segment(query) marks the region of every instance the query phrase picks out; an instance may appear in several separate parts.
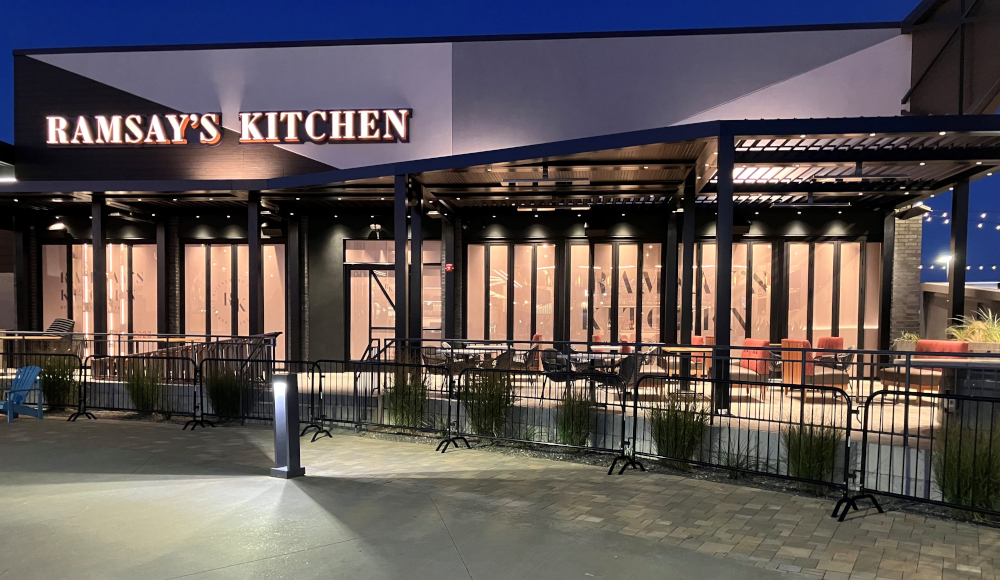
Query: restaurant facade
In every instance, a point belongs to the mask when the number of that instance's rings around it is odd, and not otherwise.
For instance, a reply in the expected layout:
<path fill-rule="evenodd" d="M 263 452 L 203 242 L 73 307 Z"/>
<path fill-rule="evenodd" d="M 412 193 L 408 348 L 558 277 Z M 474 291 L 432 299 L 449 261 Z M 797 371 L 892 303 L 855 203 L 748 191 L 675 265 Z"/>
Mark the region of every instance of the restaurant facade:
<path fill-rule="evenodd" d="M 919 302 L 919 273 L 893 265 L 915 243 L 903 233 L 919 225 L 923 199 L 954 190 L 952 314 L 964 313 L 964 232 L 969 183 L 1000 166 L 1000 126 L 995 115 L 996 56 L 991 9 L 956 42 L 945 41 L 956 2 L 924 2 L 904 23 L 585 34 L 16 51 L 13 176 L 0 183 L 0 201 L 14 234 L 18 330 L 44 330 L 57 318 L 71 319 L 78 333 L 241 335 L 280 332 L 277 355 L 286 359 L 361 358 L 373 343 L 395 338 L 634 343 L 691 342 L 696 336 L 739 347 L 745 339 L 840 337 L 858 349 L 888 348 L 895 332 L 910 328 L 906 305 Z"/>

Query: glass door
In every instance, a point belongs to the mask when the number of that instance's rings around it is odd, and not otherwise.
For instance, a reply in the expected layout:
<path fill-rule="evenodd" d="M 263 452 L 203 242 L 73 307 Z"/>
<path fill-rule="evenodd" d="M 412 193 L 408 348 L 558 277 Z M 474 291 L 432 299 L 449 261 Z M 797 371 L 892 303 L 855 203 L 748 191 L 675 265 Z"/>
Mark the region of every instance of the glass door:
<path fill-rule="evenodd" d="M 362 358 L 366 349 L 373 339 L 380 339 L 381 343 L 395 337 L 395 288 L 394 269 L 355 267 L 350 269 L 350 282 L 348 286 L 347 330 L 346 335 L 351 360 L 358 360 Z"/>

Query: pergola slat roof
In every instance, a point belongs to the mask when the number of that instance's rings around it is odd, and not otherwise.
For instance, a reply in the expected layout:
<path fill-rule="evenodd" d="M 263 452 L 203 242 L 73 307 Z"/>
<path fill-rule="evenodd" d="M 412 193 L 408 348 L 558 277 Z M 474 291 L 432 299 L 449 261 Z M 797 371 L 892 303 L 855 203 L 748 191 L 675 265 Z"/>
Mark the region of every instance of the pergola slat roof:
<path fill-rule="evenodd" d="M 160 208 L 207 211 L 241 207 L 249 190 L 258 190 L 278 208 L 308 206 L 351 207 L 391 205 L 395 175 L 411 174 L 429 201 L 439 200 L 451 207 L 577 207 L 611 205 L 643 206 L 676 203 L 685 181 L 693 172 L 701 203 L 712 203 L 716 186 L 715 153 L 720 134 L 735 139 L 734 200 L 737 206 L 756 207 L 813 200 L 819 202 L 850 198 L 852 206 L 893 207 L 945 190 L 961 178 L 975 178 L 1000 166 L 1000 122 L 995 115 L 879 118 L 711 122 L 424 160 L 266 180 L 197 182 L 22 182 L 0 185 L 0 207 L 56 211 L 75 202 L 89 201 L 89 191 L 105 191 L 109 198 L 150 212 Z"/>

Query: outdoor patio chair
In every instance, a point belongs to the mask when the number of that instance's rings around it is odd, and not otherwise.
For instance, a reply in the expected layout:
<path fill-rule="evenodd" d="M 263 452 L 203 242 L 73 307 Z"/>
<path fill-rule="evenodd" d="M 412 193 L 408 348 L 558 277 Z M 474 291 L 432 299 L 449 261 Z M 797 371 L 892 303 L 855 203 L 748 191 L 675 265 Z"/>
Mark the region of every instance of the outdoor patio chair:
<path fill-rule="evenodd" d="M 782 339 L 782 349 L 805 349 L 803 350 L 783 350 L 782 355 L 782 382 L 786 384 L 799 385 L 839 387 L 847 387 L 850 383 L 850 375 L 848 371 L 830 367 L 817 365 L 810 341 L 802 339 Z"/>
<path fill-rule="evenodd" d="M 940 390 L 945 378 L 945 370 L 941 368 L 911 368 L 909 374 L 909 389 L 922 391 Z M 964 341 L 919 339 L 916 344 L 914 352 L 923 353 L 969 353 L 969 343 Z M 894 365 L 882 369 L 879 374 L 884 387 L 899 388 L 906 388 L 907 382 L 907 371 L 905 365 Z M 912 359 L 943 358 L 963 358 L 959 356 L 919 355 L 914 354 Z"/>
<path fill-rule="evenodd" d="M 449 364 L 446 355 L 437 352 L 437 347 L 421 347 L 421 356 L 423 364 L 432 367 L 445 367 Z M 431 371 L 440 373 L 440 368 L 436 368 Z"/>
<path fill-rule="evenodd" d="M 569 369 L 567 361 L 559 358 L 560 351 L 553 348 L 546 348 L 541 351 L 540 356 L 543 377 L 540 397 L 544 399 L 545 388 L 548 382 L 560 384 L 567 384 L 573 381 L 575 375 Z"/>
<path fill-rule="evenodd" d="M 770 354 L 766 348 L 770 345 L 768 340 L 748 338 L 744 341 L 741 358 L 730 361 L 730 378 L 733 387 L 750 389 L 755 387 L 759 388 L 762 399 L 766 394 Z"/>
<path fill-rule="evenodd" d="M 72 334 L 75 327 L 75 321 L 67 318 L 55 318 L 45 331 L 45 334 Z"/>
<path fill-rule="evenodd" d="M 493 369 L 502 370 L 512 370 L 514 363 L 514 350 L 509 349 L 494 358 L 491 365 Z"/>
<path fill-rule="evenodd" d="M 4 401 L 0 401 L 0 413 L 6 414 L 8 423 L 13 421 L 21 414 L 32 416 L 38 419 L 43 419 L 43 398 L 38 379 L 41 369 L 37 366 L 26 366 L 18 369 L 15 376 L 11 382 L 11 388 L 3 391 L 6 396 Z M 27 397 L 30 392 L 37 392 L 37 409 L 24 404 Z"/>

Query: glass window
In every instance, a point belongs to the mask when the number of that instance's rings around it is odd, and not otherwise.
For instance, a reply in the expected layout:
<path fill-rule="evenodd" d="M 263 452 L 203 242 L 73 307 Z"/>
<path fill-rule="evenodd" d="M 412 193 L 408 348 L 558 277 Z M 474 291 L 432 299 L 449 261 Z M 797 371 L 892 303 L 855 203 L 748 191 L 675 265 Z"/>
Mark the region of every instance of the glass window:
<path fill-rule="evenodd" d="M 733 244 L 732 253 L 730 311 L 730 344 L 734 346 L 742 346 L 747 334 L 746 324 L 747 318 L 746 288 L 748 280 L 748 245 L 744 243 Z"/>
<path fill-rule="evenodd" d="M 351 300 L 350 301 L 349 321 L 350 335 L 350 360 L 360 360 L 368 346 L 370 327 L 370 291 L 371 283 L 369 279 L 371 275 L 368 270 L 351 270 L 349 279 Z"/>
<path fill-rule="evenodd" d="M 807 316 L 809 284 L 808 267 L 809 243 L 790 243 L 788 247 L 789 274 L 788 279 L 788 338 L 799 339 L 807 339 Z"/>
<path fill-rule="evenodd" d="M 394 240 L 345 240 L 345 263 L 393 263 L 395 260 Z"/>
<path fill-rule="evenodd" d="M 701 310 L 700 314 L 701 330 L 701 336 L 708 337 L 715 337 L 715 307 L 716 271 L 716 243 L 704 243 L 702 247 L 701 266 L 702 276 L 698 290 L 701 294 Z"/>
<path fill-rule="evenodd" d="M 423 240 L 421 247 L 424 264 L 437 264 L 442 262 L 442 242 L 439 240 Z"/>
<path fill-rule="evenodd" d="M 185 325 L 185 334 L 206 334 L 206 311 L 207 307 L 205 262 L 207 253 L 207 246 L 199 244 L 190 244 L 185 246 L 184 263 Z"/>
<path fill-rule="evenodd" d="M 582 244 L 571 245 L 570 274 L 570 341 L 585 342 L 589 340 L 588 327 L 589 246 Z"/>
<path fill-rule="evenodd" d="M 107 244 L 106 249 L 106 267 L 108 332 L 118 334 L 128 332 L 129 309 L 128 298 L 128 246 L 124 244 Z"/>
<path fill-rule="evenodd" d="M 517 340 L 530 340 L 532 336 L 531 329 L 531 309 L 533 245 L 529 244 L 515 244 L 514 249 L 513 311 L 514 319 L 513 338 Z"/>
<path fill-rule="evenodd" d="M 495 340 L 502 340 L 507 338 L 507 312 L 508 280 L 508 249 L 506 245 L 490 245 L 489 250 L 489 334 L 487 338 Z"/>
<path fill-rule="evenodd" d="M 866 243 L 865 292 L 865 308 L 863 346 L 866 349 L 875 349 L 879 347 L 878 341 L 879 331 L 879 318 L 881 282 L 881 257 L 882 249 L 880 243 Z"/>
<path fill-rule="evenodd" d="M 67 257 L 67 245 L 42 245 L 42 304 L 43 328 L 48 328 L 55 318 L 70 318 L 68 310 Z"/>
<path fill-rule="evenodd" d="M 281 333 L 277 340 L 275 356 L 276 360 L 284 360 L 286 351 L 285 346 L 286 339 L 285 324 L 285 245 L 263 245 L 263 271 L 264 317 L 263 324 L 265 333 Z"/>
<path fill-rule="evenodd" d="M 242 244 L 237 246 L 237 301 L 238 305 L 237 312 L 237 329 L 238 335 L 243 336 L 249 335 L 249 311 L 248 307 L 249 285 L 249 249 L 247 244 Z"/>
<path fill-rule="evenodd" d="M 485 246 L 480 244 L 468 245 L 467 284 L 466 292 L 467 296 L 467 310 L 466 314 L 467 338 L 477 340 L 485 339 L 485 314 L 484 310 L 486 297 L 485 266 Z"/>
<path fill-rule="evenodd" d="M 442 335 L 442 306 L 441 265 L 428 265 L 422 267 L 422 337 L 430 339 L 440 339 Z"/>
<path fill-rule="evenodd" d="M 646 343 L 660 342 L 660 335 L 661 279 L 662 266 L 661 261 L 661 244 L 643 244 L 643 263 L 642 276 L 639 284 L 642 289 L 642 314 L 640 318 L 641 342 Z"/>
<path fill-rule="evenodd" d="M 612 244 L 594 244 L 594 260 L 593 271 L 594 281 L 593 288 L 594 292 L 593 303 L 594 312 L 592 333 L 594 342 L 606 342 L 611 339 L 610 314 L 613 299 L 612 290 L 613 273 L 612 268 Z"/>
<path fill-rule="evenodd" d="M 831 242 L 814 244 L 813 307 L 812 345 L 816 343 L 819 338 L 832 336 L 832 322 L 834 289 L 833 274 L 835 243 Z"/>
<path fill-rule="evenodd" d="M 638 244 L 618 244 L 618 269 L 617 273 L 618 285 L 617 305 L 618 311 L 618 327 L 617 342 L 636 343 L 638 295 L 639 289 L 638 254 Z M 608 336 L 605 340 L 610 340 L 612 336 Z"/>
<path fill-rule="evenodd" d="M 751 286 L 751 326 L 751 337 L 759 339 L 770 339 L 771 295 L 772 278 L 771 274 L 772 248 L 770 243 L 755 243 L 751 245 L 753 274 L 749 282 Z"/>
<path fill-rule="evenodd" d="M 92 333 L 94 329 L 93 320 L 93 290 L 92 286 L 93 274 L 93 246 L 89 244 L 78 244 L 72 246 L 72 259 L 73 281 L 72 287 L 73 297 L 73 317 L 76 322 L 75 327 L 76 332 Z"/>
<path fill-rule="evenodd" d="M 139 244 L 132 246 L 132 292 L 133 332 L 139 334 L 156 334 L 158 330 L 157 311 L 157 257 L 155 244 Z"/>
<path fill-rule="evenodd" d="M 211 334 L 229 334 L 233 333 L 232 322 L 232 265 L 231 244 L 211 245 L 210 250 L 211 265 L 210 270 L 210 309 Z"/>
<path fill-rule="evenodd" d="M 542 341 L 549 341 L 554 340 L 554 334 L 555 256 L 556 250 L 553 244 L 538 244 L 536 248 L 536 303 L 535 307 L 536 323 L 535 333 L 540 335 Z"/>
<path fill-rule="evenodd" d="M 860 344 L 859 337 L 861 262 L 861 243 L 840 243 L 840 277 L 839 300 L 838 335 L 844 338 L 845 347 L 856 347 Z"/>

